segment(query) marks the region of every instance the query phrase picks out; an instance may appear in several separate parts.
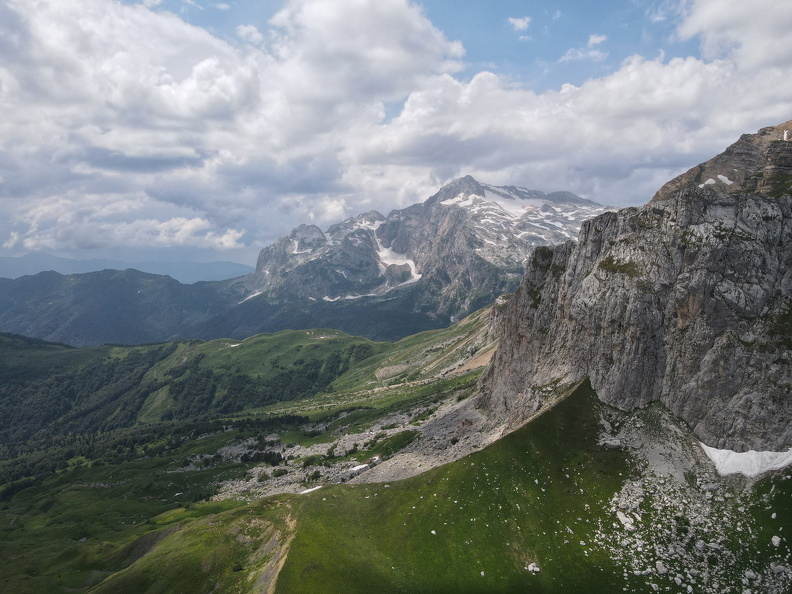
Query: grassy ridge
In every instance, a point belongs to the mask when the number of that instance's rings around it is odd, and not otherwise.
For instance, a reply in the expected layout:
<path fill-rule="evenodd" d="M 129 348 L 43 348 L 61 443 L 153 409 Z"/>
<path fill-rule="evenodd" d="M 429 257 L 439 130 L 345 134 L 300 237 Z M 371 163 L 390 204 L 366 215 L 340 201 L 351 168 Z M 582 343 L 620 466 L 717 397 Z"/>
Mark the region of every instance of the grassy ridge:
<path fill-rule="evenodd" d="M 596 446 L 600 405 L 590 390 L 580 390 L 535 422 L 481 452 L 406 481 L 383 485 L 324 488 L 296 501 L 299 529 L 278 582 L 278 592 L 551 592 L 613 592 L 618 580 L 609 559 L 580 542 L 590 543 L 600 511 L 619 488 L 628 468 L 625 454 Z M 534 561 L 542 570 L 535 574 L 526 569 Z"/>
<path fill-rule="evenodd" d="M 154 422 L 165 419 L 190 417 L 199 414 L 229 414 L 265 407 L 278 402 L 299 399 L 324 391 L 334 391 L 333 383 L 357 363 L 381 352 L 391 350 L 393 345 L 386 343 L 376 343 L 363 338 L 350 336 L 336 330 L 302 330 L 255 336 L 242 341 L 223 339 L 206 342 L 196 341 L 181 343 L 170 356 L 151 368 L 144 380 L 163 387 L 151 392 L 141 408 L 140 422 Z"/>
<path fill-rule="evenodd" d="M 434 378 L 445 370 L 453 368 L 456 362 L 476 353 L 480 349 L 485 352 L 494 346 L 486 337 L 486 330 L 489 320 L 490 308 L 485 308 L 474 313 L 449 328 L 426 331 L 400 340 L 389 349 L 364 361 L 336 381 L 334 385 L 338 391 L 351 391 L 385 387 L 391 385 Z"/>
<path fill-rule="evenodd" d="M 4 531 L 0 556 L 22 569 L 0 580 L 5 592 L 54 592 L 94 585 L 96 592 L 246 592 L 269 571 L 280 547 L 293 536 L 287 559 L 277 583 L 278 592 L 517 592 L 611 591 L 617 580 L 608 559 L 578 543 L 588 541 L 596 523 L 593 514 L 618 489 L 627 465 L 624 454 L 596 447 L 597 403 L 590 392 L 580 391 L 530 425 L 481 452 L 408 480 L 384 485 L 327 486 L 309 495 L 271 498 L 243 506 L 237 503 L 184 504 L 200 492 L 201 486 L 239 471 L 232 464 L 195 473 L 163 473 L 183 449 L 168 458 L 73 471 L 13 499 L 0 514 L 0 529 Z M 188 447 L 209 451 L 232 436 L 221 434 Z M 536 575 L 524 569 L 534 561 L 543 569 Z"/>
<path fill-rule="evenodd" d="M 15 382 L 27 380 L 82 365 L 99 360 L 107 355 L 111 347 L 84 348 L 79 349 L 64 345 L 8 333 L 0 333 L 0 382 Z"/>

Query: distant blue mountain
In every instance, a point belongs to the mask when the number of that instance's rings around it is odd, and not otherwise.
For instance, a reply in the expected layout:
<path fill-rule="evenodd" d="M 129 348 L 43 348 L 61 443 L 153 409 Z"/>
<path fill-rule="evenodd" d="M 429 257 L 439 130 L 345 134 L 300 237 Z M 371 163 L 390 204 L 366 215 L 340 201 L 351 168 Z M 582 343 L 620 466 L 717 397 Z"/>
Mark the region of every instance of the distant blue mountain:
<path fill-rule="evenodd" d="M 114 260 L 98 259 L 78 260 L 59 257 L 44 253 L 31 253 L 20 257 L 0 257 L 0 278 L 14 279 L 28 275 L 33 275 L 45 271 L 54 271 L 64 275 L 94 272 L 108 269 L 119 270 L 134 269 L 152 274 L 166 275 L 184 284 L 190 284 L 201 281 L 219 281 L 238 277 L 255 272 L 253 267 L 231 262 L 222 261 L 203 263 L 183 261 L 179 262 L 129 262 Z"/>

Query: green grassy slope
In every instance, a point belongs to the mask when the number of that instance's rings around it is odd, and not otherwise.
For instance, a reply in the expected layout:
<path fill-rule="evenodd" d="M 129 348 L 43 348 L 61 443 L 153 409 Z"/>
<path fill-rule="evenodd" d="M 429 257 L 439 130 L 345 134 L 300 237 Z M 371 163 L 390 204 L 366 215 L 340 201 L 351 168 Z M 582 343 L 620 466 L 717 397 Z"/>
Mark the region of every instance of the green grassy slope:
<path fill-rule="evenodd" d="M 403 482 L 323 488 L 295 500 L 299 527 L 278 583 L 277 592 L 576 592 L 649 592 L 658 590 L 678 592 L 743 592 L 747 584 L 764 592 L 786 592 L 790 584 L 790 544 L 783 538 L 777 547 L 771 539 L 792 530 L 792 475 L 782 472 L 769 475 L 751 489 L 740 479 L 724 481 L 714 496 L 695 486 L 675 483 L 673 479 L 648 473 L 630 452 L 597 445 L 602 410 L 609 410 L 586 385 L 525 427 L 477 453 Z M 627 531 L 617 518 L 613 496 L 638 479 L 645 494 L 637 512 L 641 519 L 635 532 Z M 657 412 L 650 408 L 622 418 L 640 419 L 647 426 Z M 667 572 L 655 568 L 659 559 L 664 559 Z M 537 563 L 539 573 L 529 571 L 530 563 Z"/>
<path fill-rule="evenodd" d="M 336 330 L 301 330 L 254 336 L 242 341 L 223 339 L 206 342 L 196 341 L 181 343 L 169 357 L 151 368 L 144 380 L 163 387 L 150 393 L 141 409 L 140 422 L 152 422 L 172 418 L 182 418 L 204 413 L 228 414 L 266 407 L 274 403 L 308 397 L 317 393 L 334 391 L 333 382 L 361 360 L 394 348 L 390 343 L 376 343 L 363 338 L 350 336 Z"/>
<path fill-rule="evenodd" d="M 101 359 L 109 351 L 111 347 L 84 348 L 80 349 L 60 344 L 48 342 L 14 334 L 0 333 L 0 382 L 22 381 L 61 371 L 70 367 L 80 366 Z"/>
<path fill-rule="evenodd" d="M 495 346 L 486 334 L 490 316 L 490 308 L 485 308 L 470 315 L 454 325 L 444 329 L 427 331 L 405 338 L 395 343 L 393 348 L 370 358 L 356 366 L 354 370 L 340 378 L 334 385 L 338 391 L 353 391 L 383 387 L 433 378 L 445 371 L 454 370 L 460 360 L 469 358 L 477 354 L 484 355 L 490 353 Z"/>
<path fill-rule="evenodd" d="M 610 498 L 641 472 L 629 452 L 597 446 L 602 406 L 589 389 L 581 388 L 530 424 L 481 451 L 407 480 L 378 484 L 325 486 L 307 495 L 275 496 L 251 503 L 198 501 L 213 482 L 245 473 L 246 465 L 225 461 L 191 472 L 177 472 L 182 457 L 208 454 L 256 433 L 243 431 L 222 432 L 176 442 L 160 456 L 62 472 L 0 504 L 0 556 L 6 563 L 0 582 L 3 592 L 259 592 L 276 579 L 279 559 L 288 554 L 277 580 L 277 592 L 619 592 L 650 592 L 650 580 L 667 592 L 687 591 L 674 583 L 675 574 L 643 576 L 620 544 L 627 534 L 614 516 Z M 702 562 L 721 572 L 705 581 L 701 592 L 737 592 L 746 569 L 761 570 L 789 558 L 788 543 L 775 547 L 771 537 L 792 531 L 792 478 L 776 472 L 742 495 L 730 489 L 710 520 L 724 527 L 715 537 L 725 552 L 713 552 Z M 648 532 L 633 533 L 651 558 L 654 548 L 671 546 L 665 539 L 669 526 L 691 531 L 690 550 L 696 549 L 695 517 L 686 525 L 682 518 L 690 511 L 678 506 L 665 516 L 667 489 L 658 481 L 658 491 L 648 494 L 641 510 Z M 531 563 L 539 565 L 538 574 L 527 570 Z"/>
<path fill-rule="evenodd" d="M 612 592 L 620 581 L 609 558 L 589 547 L 601 512 L 629 470 L 625 454 L 596 446 L 599 416 L 592 393 L 581 390 L 528 426 L 483 451 L 406 481 L 383 485 L 323 488 L 298 500 L 298 531 L 278 583 L 278 592 L 574 592 Z M 542 569 L 536 574 L 526 569 L 533 562 Z"/>
<path fill-rule="evenodd" d="M 651 474 L 634 448 L 611 449 L 598 445 L 604 413 L 615 426 L 642 426 L 641 435 L 685 435 L 683 428 L 668 432 L 667 412 L 655 405 L 626 415 L 604 406 L 585 385 L 525 427 L 474 454 L 407 480 L 383 484 L 327 485 L 307 495 L 281 495 L 247 503 L 240 500 L 208 501 L 220 482 L 231 479 L 266 483 L 278 469 L 300 478 L 308 472 L 299 454 L 276 468 L 259 469 L 239 456 L 277 435 L 280 444 L 326 444 L 401 412 L 407 419 L 391 437 L 363 440 L 354 460 L 393 454 L 416 438 L 418 425 L 443 401 L 455 402 L 474 393 L 477 370 L 469 361 L 487 354 L 486 313 L 481 311 L 452 328 L 424 333 L 387 346 L 331 331 L 286 332 L 238 341 L 185 342 L 134 348 L 73 349 L 12 336 L 0 336 L 0 352 L 27 351 L 6 368 L 23 380 L 52 369 L 51 386 L 68 365 L 106 371 L 110 381 L 86 392 L 91 398 L 70 413 L 76 422 L 136 398 L 138 409 L 130 424 L 93 433 L 69 433 L 3 446 L 0 470 L 26 476 L 0 491 L 0 590 L 11 592 L 262 592 L 275 583 L 277 592 L 650 592 L 654 583 L 662 591 L 685 592 L 692 583 L 695 592 L 783 592 L 791 550 L 785 536 L 792 531 L 792 476 L 776 472 L 749 489 L 741 480 L 724 480 L 710 493 L 693 474 L 681 483 Z M 298 398 L 250 405 L 233 414 L 207 407 L 213 417 L 160 419 L 185 401 L 186 386 L 215 385 L 211 403 L 277 379 L 294 368 L 314 372 L 312 388 Z M 612 498 L 632 484 L 641 486 L 640 505 L 632 510 L 638 529 L 628 533 L 618 519 Z M 671 571 L 645 573 L 662 557 Z M 122 390 L 128 372 L 139 378 L 132 391 Z M 311 416 L 303 417 L 273 418 L 277 413 Z M 761 576 L 743 583 L 747 571 Z M 230 384 L 239 375 L 250 383 Z"/>
<path fill-rule="evenodd" d="M 168 472 L 178 468 L 178 459 L 190 453 L 211 452 L 229 437 L 221 435 L 197 442 L 160 457 L 98 466 L 78 467 L 51 476 L 40 485 L 25 490 L 0 504 L 0 556 L 6 568 L 0 573 L 0 591 L 18 593 L 84 591 L 91 585 L 122 569 L 145 551 L 133 552 L 133 544 L 139 537 L 178 524 L 183 525 L 191 516 L 213 514 L 240 505 L 234 502 L 192 505 L 193 501 L 209 494 L 215 481 L 238 476 L 245 471 L 239 465 L 223 464 L 192 473 Z"/>

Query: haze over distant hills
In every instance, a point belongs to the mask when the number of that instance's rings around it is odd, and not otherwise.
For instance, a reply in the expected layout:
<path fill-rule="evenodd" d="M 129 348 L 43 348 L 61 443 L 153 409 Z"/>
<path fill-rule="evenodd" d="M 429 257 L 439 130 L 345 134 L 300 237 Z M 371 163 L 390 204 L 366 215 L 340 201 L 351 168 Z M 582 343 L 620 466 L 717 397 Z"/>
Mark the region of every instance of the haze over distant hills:
<path fill-rule="evenodd" d="M 512 186 L 500 187 L 480 183 L 468 175 L 447 185 L 423 203 L 383 215 L 373 210 L 323 230 L 313 225 L 302 225 L 260 252 L 255 272 L 226 280 L 183 285 L 166 276 L 129 270 L 104 270 L 66 276 L 51 272 L 10 280 L 0 279 L 0 330 L 81 346 L 106 343 L 135 344 L 179 338 L 245 338 L 254 334 L 288 329 L 333 328 L 374 339 L 393 340 L 428 329 L 444 327 L 518 287 L 526 255 L 532 247 L 576 238 L 581 222 L 608 209 L 567 192 L 546 193 Z"/>
<path fill-rule="evenodd" d="M 127 262 L 119 260 L 101 259 L 80 260 L 60 257 L 40 252 L 34 252 L 16 257 L 0 257 L 0 278 L 14 279 L 27 275 L 34 275 L 42 272 L 53 271 L 66 275 L 96 272 L 109 269 L 114 270 L 133 269 L 152 274 L 166 275 L 186 285 L 202 281 L 217 281 L 229 279 L 248 274 L 254 271 L 253 267 L 238 263 L 221 261 L 209 262 L 173 261 L 175 262 L 159 261 Z"/>

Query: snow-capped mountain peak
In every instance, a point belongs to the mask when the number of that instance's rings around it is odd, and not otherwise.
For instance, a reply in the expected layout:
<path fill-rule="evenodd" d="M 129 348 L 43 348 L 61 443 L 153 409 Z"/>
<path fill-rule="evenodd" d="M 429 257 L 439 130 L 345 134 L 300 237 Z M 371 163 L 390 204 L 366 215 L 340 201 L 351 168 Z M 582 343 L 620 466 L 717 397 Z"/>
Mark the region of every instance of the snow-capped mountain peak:
<path fill-rule="evenodd" d="M 458 292 L 474 293 L 477 299 L 493 299 L 517 281 L 527 252 L 536 245 L 562 242 L 576 237 L 582 221 L 606 210 L 600 205 L 565 192 L 550 194 L 519 187 L 484 184 L 467 175 L 448 184 L 426 202 L 391 212 L 387 217 L 372 211 L 350 218 L 323 231 L 314 225 L 302 225 L 261 252 L 256 273 L 245 280 L 243 300 L 255 294 L 279 301 L 301 299 L 330 301 L 381 296 L 397 289 L 421 286 L 426 281 L 463 309 L 472 299 L 470 295 L 451 296 Z M 482 298 L 482 281 L 493 294 Z"/>
<path fill-rule="evenodd" d="M 548 193 L 514 186 L 496 186 L 478 182 L 469 176 L 452 182 L 445 188 L 458 188 L 458 192 L 438 201 L 442 206 L 462 208 L 468 212 L 474 227 L 484 245 L 476 249 L 480 255 L 493 263 L 504 264 L 524 256 L 532 246 L 546 244 L 553 244 L 576 238 L 582 222 L 610 209 L 567 192 Z"/>

